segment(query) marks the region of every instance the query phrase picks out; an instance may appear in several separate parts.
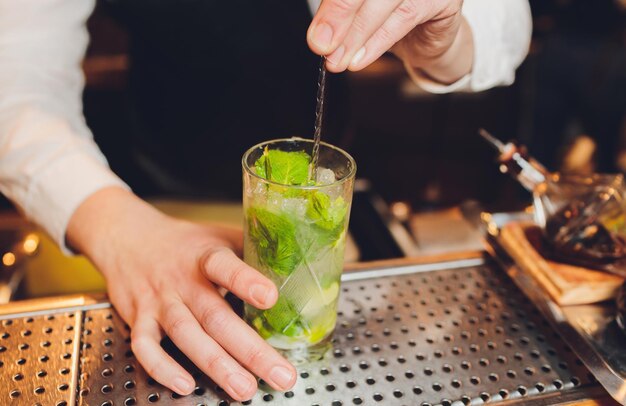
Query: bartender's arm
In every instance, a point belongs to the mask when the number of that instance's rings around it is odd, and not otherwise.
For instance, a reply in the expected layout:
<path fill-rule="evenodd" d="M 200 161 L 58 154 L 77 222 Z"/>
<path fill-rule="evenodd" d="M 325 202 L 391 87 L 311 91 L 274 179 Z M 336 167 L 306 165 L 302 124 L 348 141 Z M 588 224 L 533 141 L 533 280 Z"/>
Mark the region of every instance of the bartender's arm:
<path fill-rule="evenodd" d="M 323 0 L 308 31 L 307 39 L 312 50 L 318 54 L 327 56 L 327 68 L 334 72 L 363 69 L 381 56 L 384 52 L 391 51 L 402 59 L 409 73 L 418 85 L 431 92 L 468 91 L 479 91 L 500 85 L 508 85 L 513 82 L 515 71 L 527 54 L 532 32 L 532 20 L 528 0 Z"/>
<path fill-rule="evenodd" d="M 81 99 L 83 80 L 81 65 L 88 39 L 85 23 L 94 7 L 94 0 L 0 0 L 0 190 L 15 202 L 28 217 L 44 227 L 64 250 L 72 249 L 87 255 L 106 278 L 109 297 L 121 316 L 132 328 L 132 349 L 137 359 L 152 377 L 179 394 L 190 394 L 194 388 L 194 378 L 161 349 L 160 340 L 165 333 L 203 371 L 237 400 L 250 399 L 256 391 L 256 374 L 278 390 L 286 390 L 295 383 L 296 370 L 236 315 L 217 291 L 218 286 L 228 289 L 252 305 L 262 308 L 272 306 L 278 296 L 274 284 L 239 259 L 242 241 L 241 232 L 180 221 L 164 215 L 137 197 L 110 170 L 83 120 Z"/>

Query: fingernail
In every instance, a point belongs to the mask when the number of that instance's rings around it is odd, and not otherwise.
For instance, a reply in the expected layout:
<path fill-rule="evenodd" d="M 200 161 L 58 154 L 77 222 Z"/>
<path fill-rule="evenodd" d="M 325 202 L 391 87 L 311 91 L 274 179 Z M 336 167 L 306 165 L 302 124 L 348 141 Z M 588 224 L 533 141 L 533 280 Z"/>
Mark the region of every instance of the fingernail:
<path fill-rule="evenodd" d="M 271 298 L 272 294 L 270 289 L 264 285 L 258 284 L 253 284 L 249 289 L 249 293 L 252 298 L 258 303 L 263 305 L 268 303 Z"/>
<path fill-rule="evenodd" d="M 182 395 L 186 395 L 192 392 L 194 388 L 194 384 L 186 379 L 181 377 L 174 379 L 174 386 L 177 393 Z"/>
<path fill-rule="evenodd" d="M 325 23 L 321 23 L 314 28 L 312 35 L 312 39 L 315 44 L 320 48 L 325 50 L 331 46 L 332 39 L 333 33 L 331 26 Z"/>
<path fill-rule="evenodd" d="M 343 44 L 335 50 L 327 59 L 330 63 L 334 65 L 339 65 L 337 64 L 341 63 L 343 57 L 345 53 L 345 47 Z"/>
<path fill-rule="evenodd" d="M 238 373 L 233 373 L 228 377 L 227 382 L 232 391 L 236 393 L 240 398 L 246 398 L 251 395 L 251 390 L 253 385 L 251 381 L 247 377 L 242 374 Z"/>
<path fill-rule="evenodd" d="M 361 47 L 354 56 L 350 64 L 350 66 L 354 66 L 358 64 L 363 58 L 366 52 L 365 47 Z"/>
<path fill-rule="evenodd" d="M 276 385 L 282 389 L 289 389 L 294 376 L 290 370 L 285 367 L 279 366 L 275 366 L 270 372 L 269 377 Z"/>

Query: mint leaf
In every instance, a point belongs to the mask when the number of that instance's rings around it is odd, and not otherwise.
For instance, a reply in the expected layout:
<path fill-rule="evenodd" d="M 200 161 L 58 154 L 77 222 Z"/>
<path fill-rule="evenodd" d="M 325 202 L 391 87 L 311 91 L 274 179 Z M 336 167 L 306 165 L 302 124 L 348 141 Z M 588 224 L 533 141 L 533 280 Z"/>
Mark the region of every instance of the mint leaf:
<path fill-rule="evenodd" d="M 289 300 L 280 295 L 275 305 L 271 308 L 263 312 L 266 321 L 274 330 L 284 335 L 291 337 L 299 336 L 304 333 L 305 328 L 299 315 L 290 304 Z"/>
<path fill-rule="evenodd" d="M 260 316 L 255 318 L 252 322 L 252 324 L 255 328 L 258 333 L 262 338 L 267 339 L 272 336 L 272 332 L 264 325 L 263 321 Z"/>
<path fill-rule="evenodd" d="M 249 234 L 255 245 L 260 263 L 266 266 L 279 275 L 289 276 L 302 260 L 302 254 L 296 236 L 295 224 L 290 220 L 288 215 L 284 214 L 279 215 L 262 208 L 250 208 L 248 211 L 248 220 Z"/>
<path fill-rule="evenodd" d="M 321 255 L 328 258 L 329 250 L 334 258 L 336 252 L 337 258 L 336 262 L 341 264 L 343 260 L 343 247 L 345 223 L 348 209 L 348 207 L 344 199 L 339 197 L 334 200 L 324 193 L 319 191 L 315 191 L 308 196 L 307 210 L 305 215 L 309 224 L 307 228 L 301 234 L 298 238 L 303 255 L 303 261 L 314 262 Z M 330 275 L 329 272 L 324 272 L 322 278 L 326 275 Z M 340 264 L 338 269 L 342 269 Z"/>
<path fill-rule="evenodd" d="M 267 145 L 264 150 L 263 155 L 255 162 L 255 166 L 256 174 L 265 179 L 269 178 L 268 174 L 271 174 L 271 169 L 269 160 L 267 158 L 269 152 Z"/>
<path fill-rule="evenodd" d="M 332 202 L 329 196 L 322 192 L 315 192 L 309 198 L 306 215 L 315 222 L 313 223 L 322 229 L 329 230 L 343 229 L 344 220 L 347 213 L 347 206 L 343 198 L 339 197 Z"/>
<path fill-rule="evenodd" d="M 304 151 L 299 151 L 289 152 L 278 150 L 271 150 L 265 149 L 264 153 L 255 163 L 255 168 L 257 175 L 274 182 L 286 185 L 305 185 L 308 180 L 308 173 L 310 160 L 310 156 Z"/>

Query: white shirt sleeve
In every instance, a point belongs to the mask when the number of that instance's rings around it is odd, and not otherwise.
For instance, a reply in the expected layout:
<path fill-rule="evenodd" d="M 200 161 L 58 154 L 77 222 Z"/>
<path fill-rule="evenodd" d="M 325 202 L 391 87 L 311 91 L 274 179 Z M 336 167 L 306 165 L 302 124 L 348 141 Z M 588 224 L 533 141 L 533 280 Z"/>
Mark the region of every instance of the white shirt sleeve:
<path fill-rule="evenodd" d="M 308 5 L 312 15 L 315 15 L 320 5 L 322 0 L 307 0 Z"/>
<path fill-rule="evenodd" d="M 471 73 L 450 85 L 444 85 L 434 82 L 407 65 L 407 71 L 415 83 L 425 90 L 434 93 L 446 93 L 454 91 L 464 91 L 477 92 L 497 86 L 512 84 L 515 78 L 515 72 L 528 53 L 532 32 L 532 18 L 529 4 L 527 0 L 465 0 L 463 5 L 462 12 L 472 31 L 474 46 L 474 59 Z"/>
<path fill-rule="evenodd" d="M 9 198 L 32 220 L 43 227 L 66 252 L 65 233 L 68 222 L 75 209 L 90 195 L 103 187 L 115 185 L 127 187 L 109 168 L 84 121 L 81 98 L 84 82 L 81 65 L 88 41 L 88 35 L 85 24 L 94 7 L 94 0 L 0 0 L 0 191 Z"/>

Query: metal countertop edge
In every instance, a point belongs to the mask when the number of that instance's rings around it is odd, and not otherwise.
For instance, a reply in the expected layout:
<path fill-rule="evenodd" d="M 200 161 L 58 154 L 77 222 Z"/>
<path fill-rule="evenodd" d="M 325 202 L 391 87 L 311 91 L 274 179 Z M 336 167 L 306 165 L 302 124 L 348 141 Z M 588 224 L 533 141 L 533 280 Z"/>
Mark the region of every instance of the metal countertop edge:
<path fill-rule="evenodd" d="M 446 270 L 464 268 L 478 266 L 485 264 L 485 260 L 481 258 L 466 259 L 429 263 L 409 265 L 403 265 L 389 268 L 385 268 L 366 270 L 360 270 L 342 274 L 341 281 L 346 282 L 383 277 L 422 273 L 438 270 Z"/>
<path fill-rule="evenodd" d="M 47 315 L 68 312 L 81 312 L 89 310 L 108 308 L 112 306 L 110 303 L 105 301 L 105 302 L 94 303 L 90 304 L 61 307 L 54 307 L 46 309 L 27 311 L 23 311 L 14 313 L 10 312 L 10 307 L 11 303 L 3 306 L 0 310 L 0 320 L 18 317 L 30 317 Z"/>

